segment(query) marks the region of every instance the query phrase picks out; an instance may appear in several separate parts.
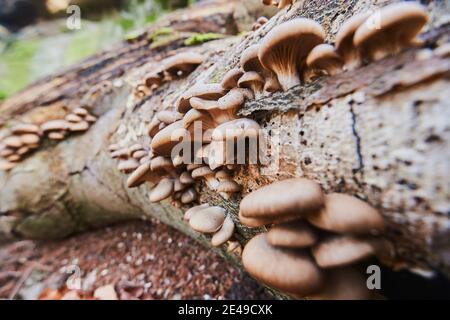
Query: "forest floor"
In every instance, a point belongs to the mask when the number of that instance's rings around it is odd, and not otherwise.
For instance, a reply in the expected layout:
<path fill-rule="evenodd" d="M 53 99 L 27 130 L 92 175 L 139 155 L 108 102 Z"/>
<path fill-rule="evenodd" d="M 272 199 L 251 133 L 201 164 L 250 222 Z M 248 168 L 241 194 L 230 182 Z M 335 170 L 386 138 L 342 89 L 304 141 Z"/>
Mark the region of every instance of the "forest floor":
<path fill-rule="evenodd" d="M 220 256 L 204 248 L 193 240 L 173 229 L 156 221 L 135 221 L 77 235 L 64 240 L 48 242 L 40 242 L 28 240 L 4 244 L 0 248 L 0 299 L 162 299 L 272 299 L 267 292 L 246 274 L 223 260 Z"/>

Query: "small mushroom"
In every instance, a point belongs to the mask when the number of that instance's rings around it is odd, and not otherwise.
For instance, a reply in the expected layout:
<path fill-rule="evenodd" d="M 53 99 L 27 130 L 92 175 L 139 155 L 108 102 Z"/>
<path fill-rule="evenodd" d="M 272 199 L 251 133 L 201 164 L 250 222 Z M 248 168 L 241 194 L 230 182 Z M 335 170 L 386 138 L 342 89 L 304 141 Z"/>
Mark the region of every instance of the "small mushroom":
<path fill-rule="evenodd" d="M 266 81 L 264 85 L 263 91 L 265 92 L 272 93 L 277 92 L 282 90 L 280 83 L 279 83 L 277 78 L 276 77 L 272 77 L 266 78 Z"/>
<path fill-rule="evenodd" d="M 138 150 L 132 153 L 132 157 L 138 160 L 142 159 L 142 158 L 147 156 L 148 154 L 148 152 L 144 150 Z"/>
<path fill-rule="evenodd" d="M 311 249 L 312 253 L 318 265 L 323 268 L 333 268 L 358 262 L 375 254 L 377 246 L 376 243 L 377 239 L 367 239 L 354 237 L 354 236 L 343 235 L 341 236 L 331 236 L 323 240 Z"/>
<path fill-rule="evenodd" d="M 278 9 L 282 9 L 292 4 L 293 2 L 293 0 L 279 0 L 278 5 Z"/>
<path fill-rule="evenodd" d="M 72 113 L 79 116 L 84 117 L 88 115 L 88 111 L 84 108 L 80 107 L 75 108 L 72 112 L 74 112 Z"/>
<path fill-rule="evenodd" d="M 11 128 L 11 131 L 13 135 L 28 134 L 39 134 L 40 132 L 40 130 L 38 126 L 33 124 L 19 124 L 17 125 L 16 125 Z"/>
<path fill-rule="evenodd" d="M 110 144 L 108 147 L 108 151 L 111 152 L 111 153 L 116 151 L 120 149 L 120 145 L 116 144 Z"/>
<path fill-rule="evenodd" d="M 217 179 L 215 179 L 215 172 L 205 165 L 202 166 L 197 168 L 193 170 L 192 169 L 191 175 L 193 179 L 195 179 L 204 178 L 211 189 L 216 190 L 218 186 L 219 183 Z"/>
<path fill-rule="evenodd" d="M 23 144 L 27 145 L 31 145 L 38 144 L 40 140 L 40 138 L 38 134 L 30 133 L 26 133 L 28 134 L 24 134 L 20 135 L 20 139 L 21 139 Z"/>
<path fill-rule="evenodd" d="M 190 51 L 186 52 L 183 52 L 170 57 L 166 59 L 161 62 L 165 71 L 172 75 L 178 76 L 182 75 L 184 76 L 192 72 L 197 66 L 203 62 L 203 56 L 197 53 Z"/>
<path fill-rule="evenodd" d="M 63 140 L 65 137 L 65 131 L 58 132 L 56 131 L 52 131 L 54 132 L 49 132 L 48 134 L 48 138 L 52 140 Z"/>
<path fill-rule="evenodd" d="M 161 156 L 156 156 L 158 157 L 153 158 L 150 163 L 151 169 L 154 172 L 161 171 L 165 171 L 165 172 L 173 177 L 177 176 L 176 175 L 175 169 L 172 162 L 170 158 L 165 157 Z"/>
<path fill-rule="evenodd" d="M 151 174 L 150 162 L 146 162 L 148 163 L 140 164 L 133 172 L 128 178 L 127 181 L 127 187 L 130 188 L 136 187 L 140 185 L 146 181 Z"/>
<path fill-rule="evenodd" d="M 230 140 L 250 138 L 251 139 L 257 139 L 260 133 L 260 128 L 259 124 L 255 121 L 250 119 L 244 118 L 239 118 L 222 124 L 215 128 L 212 134 L 212 141 L 226 141 Z"/>
<path fill-rule="evenodd" d="M 238 241 L 228 241 L 227 251 L 228 253 L 232 253 L 238 256 L 241 256 L 242 254 L 242 247 Z"/>
<path fill-rule="evenodd" d="M 156 116 L 158 119 L 160 121 L 168 125 L 183 118 L 183 114 L 173 111 L 168 110 L 164 110 L 157 113 Z"/>
<path fill-rule="evenodd" d="M 230 90 L 237 87 L 237 83 L 239 79 L 243 74 L 243 72 L 238 68 L 234 68 L 230 70 L 224 75 L 224 76 L 221 82 L 222 87 L 227 90 Z"/>
<path fill-rule="evenodd" d="M 428 20 L 428 15 L 425 8 L 420 4 L 409 2 L 401 2 L 392 4 L 382 8 L 377 12 L 373 14 L 379 15 L 380 28 L 374 28 L 370 23 L 364 23 L 359 26 L 354 35 L 353 42 L 356 47 L 360 48 L 364 56 L 367 56 L 371 61 L 381 59 L 391 54 L 397 53 L 404 47 L 408 47 L 414 45 L 415 39 Z M 369 16 L 368 20 L 372 19 Z"/>
<path fill-rule="evenodd" d="M 263 39 L 260 46 L 258 54 L 259 60 L 264 68 L 268 69 L 275 73 L 282 88 L 285 90 L 300 84 L 300 77 L 299 70 L 305 62 L 306 57 L 313 48 L 324 41 L 325 37 L 325 33 L 322 27 L 316 22 L 310 19 L 302 18 L 298 18 L 283 23 L 272 29 Z"/>
<path fill-rule="evenodd" d="M 130 159 L 126 160 L 120 160 L 117 168 L 120 171 L 127 174 L 130 173 L 135 170 L 139 167 L 139 162 L 135 159 Z"/>
<path fill-rule="evenodd" d="M 128 153 L 130 157 L 134 155 L 133 154 L 137 151 L 145 150 L 144 149 L 144 148 L 141 144 L 137 143 L 133 145 L 128 148 Z"/>
<path fill-rule="evenodd" d="M 17 163 L 12 162 L 8 161 L 7 161 L 0 159 L 0 171 L 9 171 L 13 169 L 13 168 L 17 166 Z"/>
<path fill-rule="evenodd" d="M 308 216 L 312 216 L 320 211 L 324 204 L 324 195 L 319 185 L 314 181 L 302 178 L 294 178 L 275 182 L 265 186 L 251 193 L 244 197 L 240 204 L 240 215 L 247 218 L 266 219 L 273 219 L 274 221 L 285 220 L 293 220 Z"/>
<path fill-rule="evenodd" d="M 304 296 L 319 292 L 324 283 L 324 275 L 307 253 L 306 251 L 280 248 L 271 246 L 268 242 L 266 233 L 262 233 L 257 235 L 250 240 L 244 248 L 242 255 L 242 260 L 245 270 L 254 278 L 271 287 L 284 292 Z"/>
<path fill-rule="evenodd" d="M 89 123 L 86 121 L 80 121 L 82 122 L 75 123 L 71 123 L 69 126 L 69 131 L 74 132 L 81 132 L 85 131 L 89 129 Z"/>
<path fill-rule="evenodd" d="M 185 219 L 183 220 L 189 221 L 193 215 L 201 210 L 205 209 L 211 206 L 208 205 L 210 204 L 205 203 L 204 204 L 198 205 L 191 208 L 186 211 L 183 218 Z"/>
<path fill-rule="evenodd" d="M 222 208 L 217 206 L 213 206 L 200 210 L 192 215 L 189 221 L 190 226 L 196 231 L 203 233 L 214 233 L 219 230 L 224 222 L 226 214 L 225 210 Z"/>
<path fill-rule="evenodd" d="M 129 157 L 129 153 L 128 148 L 121 148 L 114 151 L 110 153 L 111 158 L 116 159 L 127 159 Z M 119 147 L 118 145 L 117 147 Z"/>
<path fill-rule="evenodd" d="M 337 74 L 341 72 L 344 63 L 341 57 L 337 53 L 332 45 L 326 44 L 321 44 L 313 48 L 309 54 L 307 58 L 306 63 L 309 69 L 316 70 L 324 70 L 328 75 L 332 76 Z"/>
<path fill-rule="evenodd" d="M 254 71 L 248 71 L 250 72 L 245 72 L 241 77 L 238 82 L 238 86 L 241 88 L 248 88 L 252 90 L 255 94 L 256 95 L 261 93 L 263 89 L 265 83 L 264 79 L 261 75 Z"/>
<path fill-rule="evenodd" d="M 384 228 L 384 221 L 382 216 L 372 207 L 365 202 L 354 197 L 344 194 L 333 193 L 325 196 L 325 206 L 319 213 L 308 216 L 308 221 L 318 228 L 333 232 L 352 234 L 365 234 L 374 233 L 374 234 L 382 232 Z"/>
<path fill-rule="evenodd" d="M 7 147 L 2 147 L 0 150 L 0 157 L 7 157 L 15 153 L 15 149 L 14 149 Z"/>
<path fill-rule="evenodd" d="M 195 183 L 195 182 L 191 175 L 188 171 L 185 171 L 181 173 L 180 178 L 181 183 L 185 184 L 186 185 L 190 185 Z"/>
<path fill-rule="evenodd" d="M 174 189 L 174 183 L 173 179 L 168 178 L 164 178 L 150 191 L 149 198 L 150 202 L 155 203 L 155 202 L 159 202 L 167 198 L 173 193 Z"/>
<path fill-rule="evenodd" d="M 191 109 L 190 99 L 194 97 L 200 98 L 206 100 L 216 100 L 225 95 L 226 91 L 221 84 L 205 84 L 201 83 L 203 84 L 198 84 L 194 86 L 181 96 L 177 101 L 176 106 L 177 110 L 181 113 L 185 113 Z"/>
<path fill-rule="evenodd" d="M 345 64 L 345 68 L 349 70 L 353 70 L 359 66 L 361 62 L 360 50 L 353 43 L 353 38 L 356 31 L 367 19 L 370 15 L 370 12 L 364 12 L 356 15 L 345 21 L 339 30 L 336 36 L 335 44 L 337 53 L 344 59 Z"/>
<path fill-rule="evenodd" d="M 258 23 L 262 25 L 266 24 L 269 21 L 267 17 L 263 16 L 259 17 L 256 21 Z"/>
<path fill-rule="evenodd" d="M 45 122 L 45 123 L 41 125 L 41 129 L 43 132 L 58 131 L 63 131 L 69 129 L 69 124 L 67 121 L 63 120 L 50 120 L 52 121 Z"/>
<path fill-rule="evenodd" d="M 161 123 L 161 121 L 155 116 L 154 116 L 151 121 L 148 125 L 147 127 L 147 131 L 148 135 L 152 138 L 157 134 L 159 130 L 159 126 Z"/>
<path fill-rule="evenodd" d="M 193 202 L 198 199 L 198 195 L 195 189 L 193 188 L 189 188 L 183 192 L 181 196 L 181 202 L 184 204 L 188 204 Z"/>
<path fill-rule="evenodd" d="M 245 72 L 255 71 L 256 72 L 261 73 L 265 70 L 261 63 L 258 57 L 258 53 L 260 49 L 260 45 L 256 44 L 245 49 L 242 53 L 240 60 L 240 64 L 242 68 Z"/>
<path fill-rule="evenodd" d="M 18 148 L 22 147 L 24 143 L 23 142 L 19 136 L 12 135 L 14 136 L 10 136 L 3 139 L 3 141 L 2 141 L 5 146 L 12 148 Z"/>
<path fill-rule="evenodd" d="M 83 118 L 82 117 L 75 114 L 68 114 L 65 118 L 66 121 L 73 123 L 77 123 L 83 121 Z"/>
<path fill-rule="evenodd" d="M 169 125 L 157 133 L 153 138 L 151 142 L 151 147 L 154 153 L 156 154 L 169 156 L 174 146 L 184 139 L 189 139 L 189 133 L 183 126 L 182 119 Z"/>
<path fill-rule="evenodd" d="M 272 245 L 275 246 L 290 248 L 304 248 L 309 247 L 315 244 L 318 239 L 318 235 L 316 231 L 308 224 L 301 220 L 297 220 L 295 221 L 282 223 L 274 226 L 271 228 L 267 235 L 268 242 Z"/>
<path fill-rule="evenodd" d="M 216 247 L 217 247 L 223 244 L 231 238 L 233 234 L 235 225 L 232 219 L 228 214 L 221 227 L 213 236 L 211 240 L 211 244 Z"/>
<path fill-rule="evenodd" d="M 226 199 L 230 199 L 231 195 L 234 193 L 240 192 L 241 190 L 241 186 L 233 180 L 231 179 L 222 179 L 222 181 L 219 181 L 219 186 L 218 184 L 217 191 Z"/>

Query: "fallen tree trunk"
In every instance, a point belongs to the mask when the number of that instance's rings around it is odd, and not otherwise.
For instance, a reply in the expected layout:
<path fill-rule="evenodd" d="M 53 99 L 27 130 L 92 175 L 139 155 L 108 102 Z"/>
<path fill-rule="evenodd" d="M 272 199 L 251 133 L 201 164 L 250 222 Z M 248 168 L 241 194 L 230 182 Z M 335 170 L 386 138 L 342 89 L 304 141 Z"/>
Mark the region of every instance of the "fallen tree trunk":
<path fill-rule="evenodd" d="M 311 17 L 322 24 L 331 41 L 344 20 L 356 13 L 374 7 L 370 1 L 350 1 L 344 6 L 337 1 L 297 1 L 293 6 L 279 12 L 265 27 L 244 36 L 234 36 L 261 14 L 261 8 L 257 6 L 242 7 L 239 3 L 220 2 L 177 13 L 147 31 L 147 35 L 98 55 L 67 71 L 34 84 L 0 106 L 2 127 L 0 138 L 6 136 L 11 125 L 21 122 L 38 122 L 63 116 L 80 105 L 88 105 L 99 120 L 86 133 L 70 137 L 58 143 L 47 142 L 10 172 L 0 174 L 0 219 L 4 237 L 54 238 L 128 219 L 153 217 L 182 231 L 207 246 L 211 246 L 209 238 L 194 232 L 182 218 L 182 210 L 171 205 L 169 200 L 154 205 L 148 201 L 149 184 L 133 189 L 126 188 L 126 176 L 115 169 L 117 164 L 110 156 L 107 148 L 112 142 L 127 146 L 137 142 L 149 144 L 145 126 L 157 111 L 174 104 L 180 94 L 197 81 L 219 82 L 224 72 L 238 65 L 241 53 L 246 47 L 259 41 L 273 26 L 296 16 Z M 436 55 L 434 49 L 448 42 L 450 25 L 443 20 L 450 12 L 441 1 L 428 1 L 431 19 L 423 36 L 425 45 L 337 76 L 322 78 L 310 84 L 248 102 L 238 114 L 255 119 L 261 124 L 264 133 L 279 145 L 276 164 L 242 166 L 234 178 L 243 186 L 243 195 L 265 184 L 287 177 L 304 176 L 320 183 L 326 192 L 340 192 L 358 196 L 379 209 L 389 226 L 385 236 L 395 245 L 395 256 L 385 261 L 389 266 L 440 271 L 450 276 L 449 244 L 450 236 L 450 111 L 448 104 L 450 56 Z M 203 44 L 190 49 L 205 55 L 205 61 L 187 78 L 170 82 L 157 89 L 152 95 L 136 100 L 134 89 L 145 74 L 155 69 L 161 59 L 172 53 L 187 50 L 182 44 L 185 32 L 194 31 L 229 33 L 228 38 Z M 233 215 L 237 227 L 235 233 L 242 245 L 261 229 L 252 230 L 241 225 L 237 218 L 240 197 L 226 200 L 203 184 L 197 186 L 202 201 L 220 205 Z M 148 36 L 163 26 L 170 26 L 177 31 L 177 37 L 150 49 Z M 239 264 L 237 257 L 220 248 L 214 249 Z"/>

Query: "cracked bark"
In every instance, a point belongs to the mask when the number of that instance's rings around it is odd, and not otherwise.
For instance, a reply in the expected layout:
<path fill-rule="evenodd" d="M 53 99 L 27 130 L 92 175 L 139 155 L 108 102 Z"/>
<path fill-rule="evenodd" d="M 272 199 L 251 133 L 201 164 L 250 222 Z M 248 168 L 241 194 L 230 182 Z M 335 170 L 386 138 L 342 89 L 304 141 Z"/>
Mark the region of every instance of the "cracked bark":
<path fill-rule="evenodd" d="M 296 176 L 304 176 L 319 182 L 326 192 L 342 192 L 360 197 L 379 209 L 388 224 L 387 238 L 395 244 L 396 256 L 383 262 L 394 267 L 433 269 L 450 275 L 449 245 L 450 233 L 450 167 L 450 110 L 448 106 L 450 58 L 433 55 L 433 48 L 447 42 L 450 26 L 442 21 L 449 11 L 443 2 L 431 1 L 429 5 L 431 20 L 423 37 L 426 45 L 333 77 L 322 78 L 310 84 L 293 88 L 287 92 L 264 96 L 248 103 L 239 111 L 239 115 L 255 119 L 261 124 L 264 133 L 279 144 L 279 165 L 247 166 L 237 171 L 236 180 L 243 185 L 243 194 L 276 180 Z M 123 44 L 117 55 L 107 51 L 62 74 L 37 83 L 0 106 L 2 124 L 0 136 L 5 135 L 10 124 L 19 121 L 46 118 L 66 112 L 60 105 L 63 99 L 68 109 L 78 106 L 82 101 L 88 101 L 99 120 L 86 134 L 73 136 L 59 143 L 47 143 L 8 174 L 0 173 L 0 218 L 6 231 L 18 237 L 53 238 L 123 220 L 153 217 L 182 231 L 209 247 L 209 239 L 192 231 L 182 219 L 182 211 L 172 206 L 168 200 L 154 205 L 147 200 L 150 184 L 128 190 L 125 185 L 126 176 L 116 170 L 116 162 L 109 157 L 107 146 L 111 143 L 130 145 L 136 142 L 149 143 L 142 124 L 150 121 L 155 112 L 173 104 L 181 92 L 197 81 L 218 82 L 228 69 L 237 65 L 242 51 L 249 45 L 257 42 L 275 25 L 296 16 L 312 17 L 323 25 L 332 40 L 341 23 L 352 14 L 393 1 L 354 1 L 340 1 L 298 1 L 294 6 L 282 11 L 255 33 L 204 44 L 193 49 L 205 55 L 206 61 L 187 78 L 166 84 L 145 100 L 133 101 L 131 93 L 137 82 L 171 51 L 187 50 L 178 43 L 171 43 L 156 50 L 149 50 L 145 40 L 131 45 Z M 236 224 L 236 237 L 242 244 L 262 229 L 250 229 L 240 225 L 237 216 L 240 197 L 225 200 L 201 183 L 197 188 L 203 201 L 222 206 L 231 213 Z M 216 30 L 242 20 L 251 22 L 259 8 L 246 11 L 227 3 L 203 11 Z M 238 264 L 239 260 L 221 248 L 211 248 Z M 123 86 L 112 85 L 111 81 L 118 78 L 123 80 Z M 197 12 L 192 21 L 203 21 Z M 202 26 L 206 31 L 208 24 L 203 22 Z M 178 22 L 171 22 L 176 29 Z"/>

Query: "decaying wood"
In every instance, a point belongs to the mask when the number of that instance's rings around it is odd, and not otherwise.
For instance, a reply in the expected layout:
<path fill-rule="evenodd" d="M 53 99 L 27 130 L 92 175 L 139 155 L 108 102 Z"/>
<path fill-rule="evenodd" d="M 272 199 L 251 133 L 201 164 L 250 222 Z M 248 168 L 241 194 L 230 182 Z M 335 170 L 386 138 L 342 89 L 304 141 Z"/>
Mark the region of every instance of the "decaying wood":
<path fill-rule="evenodd" d="M 447 42 L 450 26 L 444 19 L 450 12 L 441 1 L 429 1 L 431 21 L 422 37 L 425 45 L 368 65 L 354 71 L 319 79 L 310 84 L 248 102 L 240 111 L 240 115 L 258 120 L 265 135 L 279 142 L 278 165 L 252 165 L 240 168 L 235 178 L 243 187 L 243 194 L 273 181 L 287 177 L 304 176 L 319 182 L 326 192 L 336 191 L 358 196 L 378 208 L 385 218 L 389 227 L 385 236 L 395 244 L 395 256 L 383 262 L 391 266 L 438 270 L 450 276 L 449 244 L 450 240 L 450 122 L 449 93 L 450 57 L 435 54 L 435 48 Z M 137 142 L 149 144 L 145 126 L 156 112 L 174 104 L 179 95 L 197 81 L 218 82 L 226 71 L 238 65 L 240 54 L 248 46 L 259 41 L 270 29 L 281 22 L 297 16 L 312 17 L 323 25 L 331 41 L 344 20 L 358 12 L 383 5 L 392 1 L 311 1 L 305 0 L 283 10 L 257 31 L 244 36 L 234 36 L 190 48 L 181 47 L 181 40 L 150 50 L 146 38 L 130 44 L 123 43 L 114 49 L 92 58 L 60 75 L 45 79 L 26 89 L 0 106 L 2 125 L 0 137 L 5 136 L 13 123 L 28 121 L 37 123 L 64 115 L 68 110 L 85 103 L 99 119 L 85 134 L 73 136 L 59 143 L 47 143 L 9 173 L 0 173 L 0 219 L 4 236 L 43 238 L 63 237 L 75 232 L 126 219 L 154 217 L 182 231 L 210 247 L 209 239 L 191 230 L 182 217 L 182 211 L 167 201 L 152 205 L 148 200 L 149 184 L 133 189 L 126 188 L 126 176 L 116 170 L 117 162 L 110 158 L 107 146 L 113 142 L 127 146 Z M 251 24 L 258 9 L 244 9 L 238 4 L 228 5 L 229 1 L 207 6 L 198 11 L 181 12 L 157 25 L 183 26 L 183 31 L 198 31 L 198 22 L 202 20 L 202 31 L 236 34 L 241 30 L 236 17 Z M 143 100 L 136 100 L 132 90 L 164 57 L 185 50 L 195 50 L 207 58 L 189 77 L 165 84 Z M 236 237 L 242 244 L 258 231 L 243 227 L 237 220 L 239 197 L 226 200 L 203 185 L 198 185 L 201 201 L 221 205 L 232 214 L 237 226 Z M 237 258 L 220 248 L 215 250 L 237 262 Z M 176 18 L 187 14 L 190 18 L 183 22 Z"/>

